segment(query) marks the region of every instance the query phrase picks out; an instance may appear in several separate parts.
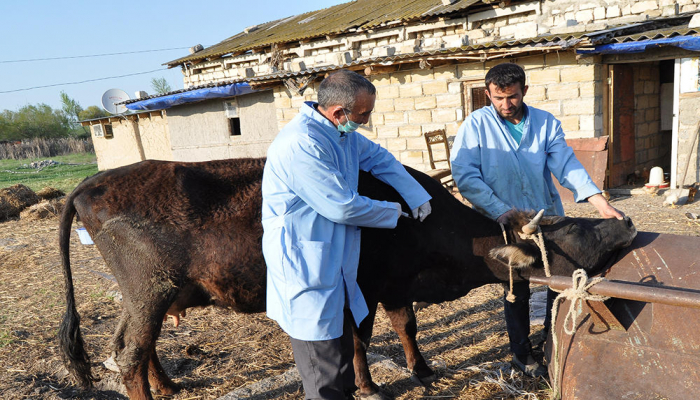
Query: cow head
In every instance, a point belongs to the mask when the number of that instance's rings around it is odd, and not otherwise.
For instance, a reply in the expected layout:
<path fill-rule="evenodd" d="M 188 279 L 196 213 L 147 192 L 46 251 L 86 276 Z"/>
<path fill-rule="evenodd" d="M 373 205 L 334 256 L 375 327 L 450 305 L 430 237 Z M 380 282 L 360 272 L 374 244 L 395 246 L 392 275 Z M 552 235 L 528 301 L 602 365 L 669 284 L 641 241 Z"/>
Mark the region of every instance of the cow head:
<path fill-rule="evenodd" d="M 577 218 L 552 216 L 543 218 L 541 213 L 533 217 L 533 213 L 522 212 L 510 221 L 511 237 L 515 240 L 509 244 L 496 247 L 489 252 L 491 257 L 519 270 L 521 276 L 526 277 L 530 275 L 544 275 L 544 265 L 539 247 L 532 238 L 532 234 L 536 235 L 537 227 L 541 230 L 552 275 L 571 275 L 576 269 L 583 268 L 589 275 L 597 273 L 607 266 L 614 255 L 621 249 L 630 245 L 637 232 L 631 220 L 626 216 L 623 220 L 611 219 Z"/>

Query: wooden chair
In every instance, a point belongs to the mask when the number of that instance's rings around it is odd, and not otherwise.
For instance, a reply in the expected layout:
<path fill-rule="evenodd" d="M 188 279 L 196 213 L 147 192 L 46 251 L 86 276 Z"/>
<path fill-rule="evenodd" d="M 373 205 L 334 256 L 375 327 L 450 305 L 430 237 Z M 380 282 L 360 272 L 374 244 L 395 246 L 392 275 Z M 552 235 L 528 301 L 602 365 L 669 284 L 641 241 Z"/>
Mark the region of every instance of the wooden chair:
<path fill-rule="evenodd" d="M 424 137 L 426 142 L 431 170 L 427 171 L 426 174 L 443 184 L 446 188 L 454 184 L 451 174 L 450 153 L 450 149 L 445 130 L 443 129 L 424 133 Z M 433 153 L 433 146 L 436 146 L 443 145 L 445 150 L 444 157 L 436 158 Z M 435 163 L 446 163 L 446 168 L 437 168 Z"/>

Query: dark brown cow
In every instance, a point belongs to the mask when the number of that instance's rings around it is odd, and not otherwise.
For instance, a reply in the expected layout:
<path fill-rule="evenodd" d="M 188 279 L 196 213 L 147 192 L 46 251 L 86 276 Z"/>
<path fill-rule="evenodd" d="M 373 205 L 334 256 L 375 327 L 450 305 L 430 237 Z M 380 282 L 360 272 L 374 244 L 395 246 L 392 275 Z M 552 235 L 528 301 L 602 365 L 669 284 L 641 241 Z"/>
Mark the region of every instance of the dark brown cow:
<path fill-rule="evenodd" d="M 113 340 L 115 359 L 131 399 L 151 399 L 150 388 L 159 394 L 172 394 L 178 389 L 163 371 L 154 346 L 166 314 L 178 315 L 189 307 L 215 305 L 246 313 L 264 312 L 265 286 L 265 266 L 261 250 L 261 181 L 264 159 L 243 159 L 195 163 L 147 161 L 97 174 L 81 183 L 69 197 L 61 220 L 60 243 L 66 286 L 67 310 L 59 331 L 60 345 L 68 368 L 83 387 L 91 386 L 90 362 L 83 346 L 75 304 L 68 249 L 72 220 L 77 212 L 118 282 L 123 295 L 123 314 Z M 489 256 L 491 250 L 496 258 L 519 258 L 525 261 L 517 273 L 517 279 L 526 279 L 532 274 L 542 274 L 539 252 L 530 242 L 521 240 L 515 233 L 523 223 L 515 223 L 508 231 L 512 245 L 504 246 L 500 226 L 457 201 L 434 180 L 409 168 L 409 172 L 432 194 L 433 214 L 422 223 L 402 218 L 395 230 L 364 229 L 358 281 L 370 307 L 370 315 L 355 331 L 357 384 L 363 397 L 379 395 L 378 387 L 371 381 L 366 361 L 366 351 L 378 302 L 383 303 L 405 348 L 409 368 L 422 380 L 433 375 L 417 349 L 415 316 L 410 306 L 413 301 L 438 302 L 455 299 L 484 284 L 507 281 L 508 271 L 503 263 Z M 571 275 L 575 268 L 582 267 L 591 272 L 604 267 L 618 249 L 628 244 L 636 232 L 630 221 L 551 218 L 544 220 L 542 226 L 554 273 Z M 403 202 L 393 189 L 364 173 L 360 180 L 360 193 L 372 198 Z"/>

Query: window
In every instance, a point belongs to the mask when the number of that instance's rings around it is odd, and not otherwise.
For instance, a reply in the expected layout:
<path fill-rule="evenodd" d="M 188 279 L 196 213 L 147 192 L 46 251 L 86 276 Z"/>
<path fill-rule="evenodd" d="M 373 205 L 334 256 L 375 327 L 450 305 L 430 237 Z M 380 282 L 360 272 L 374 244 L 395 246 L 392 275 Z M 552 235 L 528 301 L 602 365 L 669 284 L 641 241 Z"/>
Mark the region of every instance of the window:
<path fill-rule="evenodd" d="M 104 137 L 104 131 L 102 125 L 94 125 L 93 128 L 93 132 L 95 137 Z"/>
<path fill-rule="evenodd" d="M 240 120 L 238 112 L 238 105 L 236 99 L 224 101 L 224 106 L 225 114 L 229 121 L 229 131 L 231 136 L 240 136 L 241 134 Z"/>
<path fill-rule="evenodd" d="M 489 99 L 485 93 L 485 87 L 482 82 L 474 84 L 465 84 L 464 88 L 465 104 L 465 114 L 469 114 L 474 111 L 491 104 Z"/>
<path fill-rule="evenodd" d="M 94 135 L 95 137 L 99 137 L 112 138 L 113 136 L 113 132 L 112 125 L 110 124 L 101 124 L 99 125 L 94 125 L 92 126 Z"/>
<path fill-rule="evenodd" d="M 240 118 L 229 118 L 229 131 L 231 136 L 240 136 L 241 134 L 240 122 Z"/>
<path fill-rule="evenodd" d="M 490 100 L 485 92 L 485 86 L 480 87 L 471 87 L 472 94 L 471 92 L 472 111 L 479 109 L 483 107 L 488 106 L 491 104 Z"/>

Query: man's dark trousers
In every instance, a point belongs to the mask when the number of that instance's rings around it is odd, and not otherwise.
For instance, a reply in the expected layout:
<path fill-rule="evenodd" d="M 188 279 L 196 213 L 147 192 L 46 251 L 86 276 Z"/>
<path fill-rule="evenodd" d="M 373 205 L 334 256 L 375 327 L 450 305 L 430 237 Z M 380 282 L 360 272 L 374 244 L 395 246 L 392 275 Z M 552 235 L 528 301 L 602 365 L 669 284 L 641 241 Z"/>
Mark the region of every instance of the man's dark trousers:
<path fill-rule="evenodd" d="M 349 310 L 345 308 L 343 335 L 339 338 L 329 340 L 313 341 L 304 341 L 291 338 L 295 362 L 302 379 L 306 399 L 343 400 L 350 398 L 352 393 L 356 390 L 353 361 L 354 353 L 354 345 L 352 332 L 353 318 Z"/>

